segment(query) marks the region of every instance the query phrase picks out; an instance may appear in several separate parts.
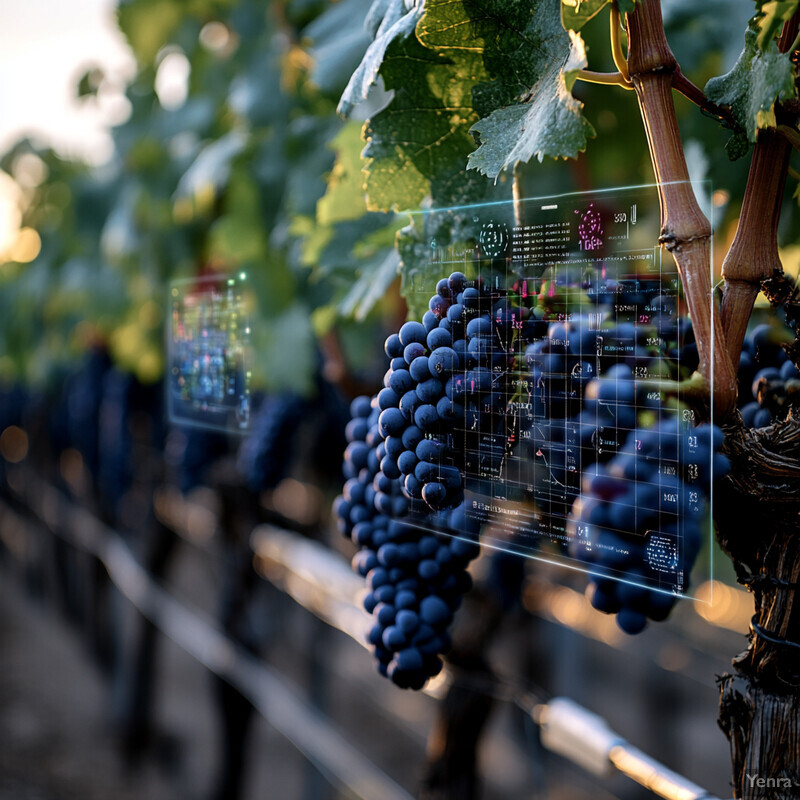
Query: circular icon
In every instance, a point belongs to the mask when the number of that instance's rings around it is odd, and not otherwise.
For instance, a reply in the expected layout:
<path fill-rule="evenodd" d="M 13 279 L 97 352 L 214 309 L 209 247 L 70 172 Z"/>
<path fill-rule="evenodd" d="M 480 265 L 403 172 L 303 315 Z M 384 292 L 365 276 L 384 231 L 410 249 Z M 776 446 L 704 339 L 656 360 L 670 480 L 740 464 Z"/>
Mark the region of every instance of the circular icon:
<path fill-rule="evenodd" d="M 505 255 L 508 247 L 509 239 L 508 227 L 505 224 L 497 222 L 490 222 L 483 225 L 480 233 L 479 240 L 483 255 L 490 258 L 497 258 Z"/>

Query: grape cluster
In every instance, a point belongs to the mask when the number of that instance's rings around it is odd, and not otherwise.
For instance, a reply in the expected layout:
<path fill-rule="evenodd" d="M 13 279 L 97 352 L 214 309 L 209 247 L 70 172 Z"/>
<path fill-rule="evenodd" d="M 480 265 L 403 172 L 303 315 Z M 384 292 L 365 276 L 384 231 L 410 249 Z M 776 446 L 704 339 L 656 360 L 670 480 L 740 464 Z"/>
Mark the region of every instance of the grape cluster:
<path fill-rule="evenodd" d="M 781 345 L 787 339 L 787 333 L 776 326 L 764 323 L 755 327 L 745 338 L 739 364 L 739 404 L 744 424 L 750 428 L 762 428 L 786 417 L 790 409 L 800 402 L 800 374 Z"/>
<path fill-rule="evenodd" d="M 103 392 L 97 421 L 98 436 L 99 472 L 97 479 L 97 484 L 104 512 L 113 517 L 125 492 L 129 489 L 132 478 L 133 466 L 131 457 L 133 445 L 129 422 L 132 405 L 131 401 L 134 388 L 134 377 L 116 368 L 112 368 L 106 373 L 103 383 Z"/>
<path fill-rule="evenodd" d="M 301 397 L 291 392 L 265 397 L 252 420 L 252 428 L 240 446 L 237 458 L 237 468 L 250 490 L 255 492 L 275 487 L 286 474 L 293 450 L 293 443 L 298 429 L 308 410 L 306 401 Z"/>
<path fill-rule="evenodd" d="M 583 473 L 581 495 L 573 507 L 571 517 L 572 553 L 593 565 L 591 605 L 604 612 L 616 614 L 619 627 L 630 635 L 641 632 L 649 619 L 660 621 L 667 617 L 676 600 L 668 583 L 664 589 L 647 588 L 642 582 L 656 583 L 659 572 L 688 574 L 699 552 L 702 536 L 701 524 L 712 480 L 720 480 L 731 469 L 728 459 L 719 452 L 724 436 L 718 428 L 704 424 L 683 433 L 676 418 L 662 420 L 652 428 L 632 431 L 620 451 L 606 464 L 597 464 Z M 678 466 L 674 471 L 663 468 L 665 463 Z M 624 573 L 624 582 L 611 579 Z M 683 522 L 679 531 L 678 518 Z"/>
<path fill-rule="evenodd" d="M 495 346 L 512 335 L 512 327 L 523 311 L 493 297 L 480 281 L 469 283 L 463 273 L 456 272 L 439 282 L 422 322 L 408 322 L 386 340 L 385 350 L 392 363 L 378 397 L 380 434 L 386 441 L 380 463 L 381 473 L 391 479 L 401 479 L 405 496 L 410 499 L 421 499 L 432 510 L 455 507 L 464 497 L 462 481 L 463 453 L 471 449 L 469 441 L 478 431 L 496 433 L 496 442 L 489 442 L 490 455 L 500 460 L 506 449 L 505 429 L 497 412 L 505 402 L 505 382 L 497 380 L 510 358 L 507 346 Z M 459 453 L 454 453 L 453 434 L 457 427 L 460 433 Z"/>
<path fill-rule="evenodd" d="M 513 342 L 532 332 L 531 310 L 513 302 L 511 298 L 488 290 L 481 281 L 469 283 L 463 273 L 456 272 L 439 282 L 422 322 L 408 322 L 386 340 L 385 351 L 392 362 L 384 380 L 384 389 L 378 394 L 379 432 L 385 443 L 380 455 L 380 474 L 391 480 L 402 480 L 403 493 L 409 500 L 420 499 L 432 510 L 455 507 L 463 500 L 464 453 L 475 450 L 474 440 L 480 432 L 482 453 L 497 467 L 509 448 L 509 429 L 503 412 L 515 359 Z M 379 497 L 379 508 L 386 511 L 391 503 Z M 460 437 L 457 449 L 453 445 L 453 433 L 457 429 Z"/>
<path fill-rule="evenodd" d="M 381 673 L 402 688 L 419 689 L 442 669 L 441 655 L 451 647 L 448 630 L 463 595 L 471 586 L 471 578 L 466 566 L 479 554 L 477 518 L 467 514 L 463 504 L 449 512 L 433 513 L 423 501 L 410 499 L 401 494 L 401 477 L 390 477 L 385 470 L 386 445 L 380 420 L 383 415 L 376 396 L 371 401 L 363 395 L 355 399 L 351 406 L 352 418 L 346 429 L 348 442 L 344 459 L 345 487 L 334 505 L 339 530 L 361 548 L 353 558 L 353 568 L 367 580 L 369 590 L 364 599 L 364 607 L 375 619 L 367 637 Z"/>
<path fill-rule="evenodd" d="M 103 381 L 111 365 L 111 360 L 106 348 L 95 346 L 85 355 L 79 368 L 68 376 L 64 384 L 64 407 L 68 445 L 79 450 L 92 477 L 96 479 L 99 475 L 100 463 L 98 419 L 103 396 Z"/>
<path fill-rule="evenodd" d="M 546 335 L 530 346 L 526 353 L 532 387 L 532 435 L 528 438 L 530 457 L 546 462 L 551 483 L 564 488 L 564 493 L 540 491 L 535 500 L 545 513 L 569 515 L 570 554 L 591 566 L 593 587 L 591 602 L 596 609 L 617 615 L 618 625 L 628 633 L 640 633 L 648 619 L 664 620 L 675 603 L 675 575 L 680 575 L 683 589 L 702 542 L 700 522 L 711 492 L 707 465 L 713 462 L 715 480 L 728 473 L 728 459 L 717 453 L 723 441 L 722 432 L 705 425 L 682 433 L 677 415 L 681 408 L 661 395 L 652 379 L 684 379 L 698 366 L 697 349 L 690 322 L 677 318 L 674 298 L 613 285 L 596 298 L 599 307 L 593 318 L 586 314 L 572 315 L 568 321 L 551 322 Z M 646 311 L 647 321 L 604 321 L 614 318 L 613 309 L 602 306 L 602 298 L 612 296 L 617 306 Z"/>
<path fill-rule="evenodd" d="M 688 574 L 700 545 L 700 518 L 707 498 L 709 477 L 702 466 L 712 461 L 717 477 L 728 470 L 726 458 L 712 455 L 722 445 L 719 431 L 700 426 L 688 435 L 675 418 L 681 407 L 639 378 L 682 380 L 697 367 L 697 349 L 690 324 L 678 318 L 675 298 L 608 280 L 602 293 L 584 285 L 580 292 L 596 306 L 587 313 L 571 313 L 569 289 L 546 279 L 532 294 L 518 282 L 505 291 L 455 273 L 440 281 L 422 322 L 407 322 L 384 343 L 390 363 L 381 391 L 371 400 L 357 397 L 352 406 L 344 468 L 347 484 L 335 507 L 340 530 L 362 548 L 352 563 L 370 584 L 364 605 L 377 621 L 368 635 L 381 671 L 400 686 L 417 687 L 441 668 L 438 656 L 448 648 L 447 628 L 470 579 L 464 567 L 477 555 L 480 520 L 464 509 L 464 488 L 481 493 L 502 471 L 518 440 L 526 440 L 530 460 L 541 459 L 548 469 L 534 471 L 534 483 L 544 476 L 556 493 L 534 485 L 534 498 L 540 513 L 571 522 L 573 556 L 589 563 L 594 574 L 593 605 L 617 615 L 620 626 L 631 633 L 640 631 L 648 619 L 665 619 L 675 596 L 659 589 L 659 570 L 666 574 L 662 586 L 674 586 L 675 572 Z M 622 306 L 638 310 L 635 320 L 616 313 Z M 675 463 L 672 475 L 662 471 L 664 461 Z M 685 519 L 678 537 L 677 518 Z"/>
<path fill-rule="evenodd" d="M 181 492 L 185 494 L 204 484 L 209 469 L 216 459 L 227 454 L 229 445 L 228 437 L 221 432 L 195 427 L 189 427 L 179 431 L 178 445 L 175 449 L 175 458 L 177 462 L 177 481 Z"/>

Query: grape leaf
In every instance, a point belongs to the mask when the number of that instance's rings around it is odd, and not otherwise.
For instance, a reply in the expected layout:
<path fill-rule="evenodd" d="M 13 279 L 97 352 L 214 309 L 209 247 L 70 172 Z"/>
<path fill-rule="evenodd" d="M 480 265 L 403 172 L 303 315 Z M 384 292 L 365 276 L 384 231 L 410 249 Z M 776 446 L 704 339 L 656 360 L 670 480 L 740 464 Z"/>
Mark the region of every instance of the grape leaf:
<path fill-rule="evenodd" d="M 337 111 L 347 117 L 356 105 L 367 98 L 371 86 L 375 84 L 386 54 L 387 49 L 396 39 L 404 39 L 412 34 L 424 10 L 424 0 L 416 0 L 410 9 L 406 8 L 405 0 L 375 0 L 365 22 L 365 27 L 375 30 L 375 37 L 349 81 L 343 93 Z M 379 17 L 381 22 L 374 28 Z"/>
<path fill-rule="evenodd" d="M 333 168 L 328 176 L 326 193 L 317 203 L 316 221 L 318 225 L 330 225 L 340 221 L 356 219 L 362 216 L 366 210 L 364 195 L 364 181 L 360 153 L 363 148 L 360 126 L 354 122 L 348 122 L 327 146 L 337 153 Z"/>
<path fill-rule="evenodd" d="M 581 29 L 583 25 L 599 13 L 611 0 L 561 0 L 561 18 L 562 24 L 565 30 L 573 30 L 577 31 Z"/>
<path fill-rule="evenodd" d="M 254 379 L 260 379 L 272 392 L 289 391 L 308 397 L 313 391 L 317 352 L 311 320 L 310 310 L 300 300 L 281 313 L 264 319 L 262 324 L 253 328 L 253 350 L 257 355 L 253 364 Z"/>
<path fill-rule="evenodd" d="M 735 132 L 728 140 L 725 145 L 725 151 L 730 161 L 735 161 L 747 155 L 750 149 L 751 144 L 746 134 L 742 132 Z"/>
<path fill-rule="evenodd" d="M 561 18 L 564 29 L 578 31 L 590 20 L 600 12 L 606 6 L 613 0 L 561 0 Z M 617 5 L 621 14 L 632 13 L 636 0 L 618 0 Z"/>
<path fill-rule="evenodd" d="M 175 203 L 185 198 L 206 209 L 210 208 L 215 198 L 227 183 L 234 159 L 242 153 L 246 146 L 246 138 L 241 132 L 232 131 L 204 147 L 178 182 L 174 197 Z"/>
<path fill-rule="evenodd" d="M 302 31 L 302 40 L 310 43 L 308 51 L 314 62 L 311 72 L 312 82 L 324 92 L 339 95 L 354 71 L 358 66 L 370 44 L 371 36 L 363 27 L 353 25 L 353 20 L 363 18 L 370 8 L 370 0 L 342 0 L 333 4 Z"/>
<path fill-rule="evenodd" d="M 770 42 L 775 38 L 782 28 L 784 23 L 790 19 L 797 10 L 800 0 L 770 0 L 766 2 L 762 0 L 757 0 L 758 11 L 755 21 L 758 31 L 757 43 L 762 52 L 766 51 Z"/>
<path fill-rule="evenodd" d="M 636 0 L 617 0 L 617 5 L 621 14 L 624 15 L 625 14 L 632 13 L 635 7 Z"/>
<path fill-rule="evenodd" d="M 324 175 L 333 167 L 334 154 L 327 146 L 341 127 L 342 121 L 334 115 L 324 116 L 305 114 L 291 120 L 287 133 L 285 157 L 288 161 L 288 171 L 285 194 L 283 200 L 285 207 L 292 213 L 314 215 L 319 198 L 323 196 L 326 190 Z"/>
<path fill-rule="evenodd" d="M 511 105 L 497 110 L 473 126 L 473 130 L 479 138 L 480 146 L 468 159 L 469 168 L 478 170 L 489 177 L 496 178 L 502 170 L 512 168 L 518 162 L 528 162 L 534 155 L 541 162 L 545 156 L 556 158 L 577 157 L 578 153 L 586 148 L 587 139 L 596 136 L 593 127 L 581 114 L 582 104 L 572 96 L 571 89 L 575 79 L 574 72 L 586 66 L 585 50 L 578 34 L 571 33 L 572 42 L 566 59 L 557 58 L 550 60 L 548 66 L 532 89 L 530 100 L 526 103 Z"/>
<path fill-rule="evenodd" d="M 775 101 L 793 98 L 796 94 L 794 70 L 788 53 L 779 53 L 776 42 L 771 40 L 763 52 L 758 49 L 756 30 L 752 26 L 745 32 L 745 46 L 733 68 L 725 75 L 711 79 L 706 85 L 705 92 L 709 99 L 718 104 L 731 107 L 733 114 L 750 141 L 755 142 L 758 129 L 776 126 Z"/>
<path fill-rule="evenodd" d="M 427 47 L 447 56 L 468 52 L 480 54 L 489 79 L 478 83 L 473 91 L 476 110 L 485 117 L 472 127 L 481 146 L 469 156 L 468 166 L 493 178 L 518 161 L 528 161 L 532 156 L 573 157 L 586 146 L 586 138 L 595 134 L 580 113 L 582 106 L 570 93 L 574 77 L 569 73 L 586 66 L 585 49 L 578 33 L 564 31 L 558 17 L 559 0 L 539 0 L 535 3 L 465 0 L 428 0 L 425 14 L 418 27 L 419 40 Z"/>
<path fill-rule="evenodd" d="M 379 251 L 373 258 L 363 264 L 359 270 L 359 276 L 352 285 L 349 292 L 339 305 L 339 311 L 344 317 L 354 316 L 357 321 L 363 321 L 374 306 L 379 302 L 398 275 L 400 257 L 395 248 Z"/>
<path fill-rule="evenodd" d="M 438 279 L 445 276 L 442 272 L 442 265 L 435 263 L 431 258 L 431 241 L 436 240 L 450 243 L 455 240 L 455 233 L 451 230 L 445 230 L 441 224 L 434 223 L 429 215 L 412 217 L 411 223 L 398 232 L 396 244 L 402 262 L 401 277 L 401 293 L 407 302 L 409 319 L 421 320 L 428 307 L 428 301 L 432 291 L 425 291 L 426 287 L 435 286 Z"/>
<path fill-rule="evenodd" d="M 465 173 L 464 166 L 475 145 L 468 128 L 479 118 L 472 106 L 472 88 L 478 78 L 484 78 L 480 55 L 470 52 L 459 52 L 447 57 L 422 46 L 414 36 L 404 41 L 395 41 L 388 50 L 381 71 L 387 89 L 396 92 L 392 102 L 367 122 L 364 134 L 368 144 L 364 150 L 368 206 L 371 210 L 407 209 L 417 207 L 429 194 L 438 205 L 461 204 L 479 199 L 487 181 Z"/>

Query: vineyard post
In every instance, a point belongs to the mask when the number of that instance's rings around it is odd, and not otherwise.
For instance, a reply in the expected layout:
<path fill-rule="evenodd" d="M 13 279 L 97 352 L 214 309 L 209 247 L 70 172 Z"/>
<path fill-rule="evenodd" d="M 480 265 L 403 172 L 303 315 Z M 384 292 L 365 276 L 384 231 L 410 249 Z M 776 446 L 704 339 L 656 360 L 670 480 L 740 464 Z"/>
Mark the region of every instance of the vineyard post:
<path fill-rule="evenodd" d="M 725 288 L 720 314 L 711 314 L 709 227 L 687 183 L 688 175 L 671 95 L 674 80 L 680 73 L 664 34 L 659 0 L 641 0 L 627 18 L 629 39 L 628 72 L 639 102 L 660 194 L 662 222 L 661 241 L 673 254 L 680 271 L 697 337 L 701 372 L 708 378 L 713 357 L 713 408 L 725 431 L 732 471 L 718 494 L 715 513 L 720 543 L 732 557 L 740 580 L 754 592 L 756 610 L 748 650 L 734 660 L 734 674 L 722 676 L 719 724 L 731 743 L 734 797 L 756 800 L 769 785 L 771 796 L 780 800 L 800 797 L 800 611 L 794 602 L 800 574 L 800 424 L 792 417 L 759 431 L 747 431 L 735 409 L 737 364 L 750 314 L 759 290 L 783 275 L 775 237 L 788 164 L 790 145 L 780 133 L 762 130 L 756 143 L 737 234 L 724 263 Z M 796 40 L 798 13 L 785 24 L 779 47 L 785 52 Z"/>

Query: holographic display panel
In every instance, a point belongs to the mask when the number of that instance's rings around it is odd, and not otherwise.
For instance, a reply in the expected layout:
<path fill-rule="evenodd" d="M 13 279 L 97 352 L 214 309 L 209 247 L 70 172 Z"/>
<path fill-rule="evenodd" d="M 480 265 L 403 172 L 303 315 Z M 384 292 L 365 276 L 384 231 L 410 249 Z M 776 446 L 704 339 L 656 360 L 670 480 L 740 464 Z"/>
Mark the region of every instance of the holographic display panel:
<path fill-rule="evenodd" d="M 244 291 L 246 275 L 242 273 L 235 276 L 209 276 L 172 283 L 170 289 L 170 319 L 167 327 L 168 343 L 168 380 L 167 385 L 169 418 L 172 423 L 231 432 L 246 432 L 250 421 L 250 350 L 251 334 Z"/>
<path fill-rule="evenodd" d="M 706 501 L 712 460 L 693 434 L 695 414 L 677 386 L 697 369 L 697 353 L 674 259 L 659 246 L 660 220 L 657 187 L 644 186 L 517 201 L 430 211 L 415 214 L 415 225 L 429 234 L 430 266 L 415 276 L 414 291 L 429 297 L 435 293 L 437 280 L 459 270 L 492 291 L 499 304 L 511 295 L 527 310 L 508 325 L 495 327 L 494 349 L 486 358 L 494 388 L 481 396 L 485 415 L 465 414 L 450 435 L 451 450 L 466 451 L 467 508 L 488 521 L 481 540 L 486 545 L 594 573 L 599 547 L 618 550 L 601 558 L 603 577 L 679 595 L 688 592 L 683 565 L 694 563 L 700 526 L 704 545 L 710 537 Z M 612 518 L 603 524 L 610 531 L 635 529 L 637 533 L 594 539 L 579 513 L 588 476 L 619 454 L 631 492 L 614 501 Z M 442 247 L 436 232 L 461 230 L 463 241 Z M 474 382 L 476 373 L 464 366 L 454 381 Z M 705 183 L 693 186 L 701 204 L 711 195 Z M 642 530 L 645 508 L 650 524 Z M 472 386 L 458 388 L 469 396 Z"/>

